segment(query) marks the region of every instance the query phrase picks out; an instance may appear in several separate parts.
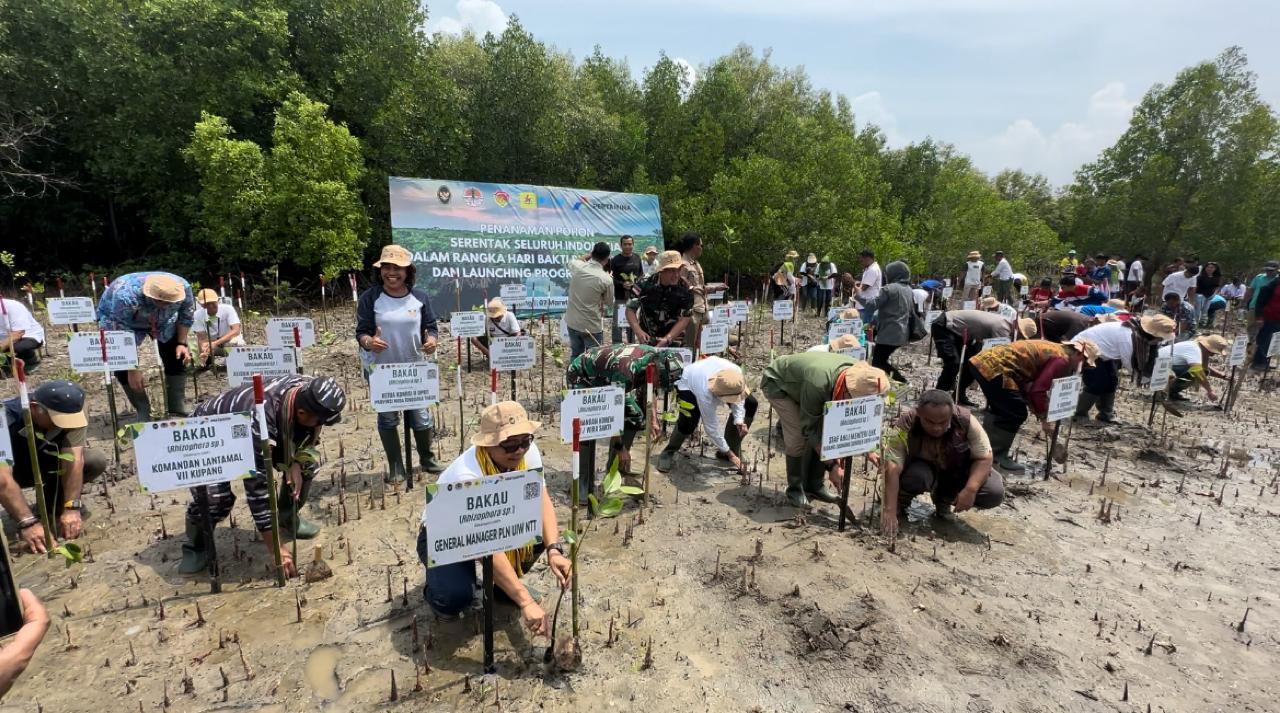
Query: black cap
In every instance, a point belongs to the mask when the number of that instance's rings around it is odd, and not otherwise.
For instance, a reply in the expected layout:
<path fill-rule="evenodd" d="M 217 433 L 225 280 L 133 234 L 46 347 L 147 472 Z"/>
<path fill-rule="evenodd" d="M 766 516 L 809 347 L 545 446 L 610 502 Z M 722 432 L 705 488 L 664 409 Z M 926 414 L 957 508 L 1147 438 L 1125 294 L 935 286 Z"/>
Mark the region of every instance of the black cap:
<path fill-rule="evenodd" d="M 592 258 L 598 260 L 602 260 L 609 257 L 611 250 L 609 244 L 602 242 L 597 242 L 593 247 L 591 254 Z"/>
<path fill-rule="evenodd" d="M 316 415 L 324 425 L 332 425 L 341 421 L 341 412 L 345 408 L 346 400 L 345 393 L 339 384 L 331 376 L 313 377 L 309 384 L 302 388 L 298 393 L 297 402 L 299 406 Z"/>
<path fill-rule="evenodd" d="M 87 420 L 83 411 L 85 395 L 82 389 L 72 382 L 63 380 L 53 380 L 42 383 L 31 392 L 31 400 L 43 407 L 58 428 L 82 428 L 87 426 Z"/>

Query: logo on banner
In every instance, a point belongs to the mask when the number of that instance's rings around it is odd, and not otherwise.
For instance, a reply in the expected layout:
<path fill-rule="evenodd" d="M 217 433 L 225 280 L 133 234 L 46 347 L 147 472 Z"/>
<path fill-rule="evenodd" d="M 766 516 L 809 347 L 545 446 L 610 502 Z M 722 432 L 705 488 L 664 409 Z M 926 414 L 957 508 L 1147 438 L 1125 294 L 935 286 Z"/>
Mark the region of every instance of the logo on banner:
<path fill-rule="evenodd" d="M 464 191 L 464 197 L 466 204 L 470 207 L 481 207 L 483 204 L 483 193 L 480 189 L 473 187 L 467 187 Z"/>
<path fill-rule="evenodd" d="M 452 195 L 450 190 L 447 185 L 442 185 L 437 190 L 436 194 L 438 199 L 442 204 L 446 204 L 450 202 Z"/>
<path fill-rule="evenodd" d="M 494 203 L 499 207 L 507 207 L 510 202 L 510 194 L 503 190 L 499 190 L 494 193 Z"/>
<path fill-rule="evenodd" d="M 589 205 L 589 198 L 585 196 L 580 195 L 577 201 L 573 205 L 572 209 L 576 211 L 580 209 L 584 204 Z"/>
<path fill-rule="evenodd" d="M 519 194 L 519 207 L 525 209 L 532 209 L 537 208 L 538 202 L 536 192 L 526 191 Z"/>

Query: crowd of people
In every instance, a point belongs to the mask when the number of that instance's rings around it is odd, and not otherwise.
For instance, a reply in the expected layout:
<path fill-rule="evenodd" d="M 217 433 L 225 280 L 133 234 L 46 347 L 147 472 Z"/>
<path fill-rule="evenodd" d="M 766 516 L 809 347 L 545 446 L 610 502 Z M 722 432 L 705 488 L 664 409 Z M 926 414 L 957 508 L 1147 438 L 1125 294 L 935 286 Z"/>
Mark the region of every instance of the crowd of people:
<path fill-rule="evenodd" d="M 903 346 L 926 339 L 941 361 L 941 374 L 890 424 L 902 436 L 891 441 L 883 467 L 882 531 L 892 538 L 914 497 L 929 493 L 938 517 L 1002 503 L 1005 477 L 1024 471 L 1011 450 L 1025 422 L 1034 415 L 1047 436 L 1057 427 L 1046 418 L 1053 380 L 1079 372 L 1084 385 L 1074 418 L 1112 423 L 1121 369 L 1148 378 L 1155 358 L 1168 357 L 1173 366 L 1168 398 L 1182 401 L 1193 386 L 1217 402 L 1213 381 L 1227 375 L 1211 362 L 1229 349 L 1228 339 L 1212 332 L 1220 315 L 1248 310 L 1256 368 L 1266 367 L 1268 345 L 1280 326 L 1280 281 L 1274 260 L 1252 279 L 1225 279 L 1217 264 L 1187 257 L 1155 270 L 1146 258 L 1099 255 L 1079 261 L 1073 249 L 1034 287 L 1000 250 L 989 267 L 978 250 L 969 253 L 955 275 L 915 279 L 903 260 L 880 265 L 871 249 L 859 253 L 859 273 L 841 272 L 828 256 L 790 250 L 768 275 L 769 298 L 795 300 L 798 312 L 812 311 L 823 325 L 855 325 L 839 333 L 828 329 L 806 350 L 773 358 L 761 372 L 758 386 L 777 418 L 785 462 L 787 502 L 796 507 L 837 502 L 846 475 L 840 460 L 822 459 L 822 419 L 828 402 L 882 394 L 906 378 L 892 359 Z M 647 374 L 656 374 L 655 389 L 674 392 L 680 415 L 654 460 L 658 472 L 668 473 L 699 426 L 717 458 L 746 473 L 742 447 L 761 405 L 740 362 L 716 353 L 686 361 L 679 350 L 699 351 L 699 336 L 728 285 L 708 281 L 701 265 L 702 241 L 690 233 L 664 252 L 651 245 L 637 255 L 634 238 L 623 236 L 616 254 L 606 242 L 569 261 L 566 384 L 571 388 L 620 386 L 625 394 L 625 429 L 608 446 L 628 484 L 636 485 L 630 454 L 638 434 L 661 435 L 658 410 L 646 391 Z M 231 349 L 246 344 L 239 314 L 212 290 L 197 290 L 183 277 L 161 271 L 121 275 L 105 288 L 96 309 L 100 328 L 132 332 L 138 344 L 154 341 L 163 373 L 164 412 L 152 405 L 141 368 L 114 373 L 139 421 L 249 411 L 254 399 L 252 385 L 226 389 L 187 409 L 186 366 L 212 370 Z M 11 465 L 0 463 L 0 502 L 27 548 L 42 553 L 51 541 L 81 536 L 81 493 L 108 466 L 105 456 L 87 447 L 84 391 L 73 382 L 49 380 L 30 391 L 30 419 L 43 444 L 37 464 L 19 447 Z M 313 538 L 321 528 L 300 514 L 319 466 L 297 454 L 320 443 L 324 428 L 340 421 L 348 398 L 332 377 L 295 375 L 266 383 L 266 433 L 254 432 L 281 470 L 279 519 L 272 517 L 262 459 L 243 486 L 255 529 L 290 577 L 297 569 L 280 537 Z M 354 341 L 366 378 L 375 365 L 431 359 L 438 347 L 438 318 L 427 293 L 418 287 L 412 252 L 389 244 L 373 264 L 373 284 L 357 299 Z M 420 469 L 450 483 L 543 466 L 535 438 L 541 427 L 513 400 L 485 408 L 470 447 L 448 464 L 438 458 L 428 409 L 406 411 Z M 520 580 L 541 555 L 563 585 L 572 574 L 551 501 L 543 488 L 543 544 L 492 557 L 498 590 L 519 608 L 532 631 L 547 633 L 547 615 Z M 208 533 L 201 518 L 205 506 L 216 523 L 229 515 L 237 498 L 228 482 L 191 494 L 179 572 L 193 574 L 208 568 Z M 470 606 L 476 591 L 474 562 L 428 569 L 423 597 L 438 614 L 452 617 Z M 31 366 L 38 364 L 45 331 L 22 301 L 4 299 L 0 348 Z M 399 433 L 401 413 L 387 411 L 376 418 L 390 483 L 404 480 L 411 470 Z M 523 335 L 520 319 L 497 297 L 484 305 L 488 329 L 473 343 L 485 356 L 491 338 Z M 22 493 L 43 472 L 43 501 L 49 503 L 50 532 Z M 13 398 L 3 405 L 12 442 L 26 441 L 23 406 Z M 33 627 L 41 626 L 39 602 L 25 593 Z M 1146 283 L 1155 283 L 1162 299 L 1148 304 Z M 419 532 L 418 549 L 425 565 L 425 533 Z M 975 383 L 983 396 L 983 408 L 970 396 Z"/>

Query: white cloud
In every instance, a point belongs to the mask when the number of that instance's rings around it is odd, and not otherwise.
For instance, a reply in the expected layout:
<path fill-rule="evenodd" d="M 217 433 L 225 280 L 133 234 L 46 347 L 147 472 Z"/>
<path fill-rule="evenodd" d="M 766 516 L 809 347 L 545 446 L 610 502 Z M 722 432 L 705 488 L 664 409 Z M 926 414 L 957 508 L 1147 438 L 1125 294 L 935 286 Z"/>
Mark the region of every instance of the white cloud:
<path fill-rule="evenodd" d="M 897 126 L 897 119 L 889 110 L 880 91 L 872 91 L 860 95 L 851 100 L 850 104 L 854 112 L 855 121 L 864 124 L 875 124 L 884 135 L 888 145 L 894 149 L 905 145 L 910 142 Z"/>
<path fill-rule="evenodd" d="M 691 89 L 696 82 L 697 78 L 697 70 L 693 64 L 683 57 L 673 57 L 672 62 L 683 69 L 685 73 L 685 94 Z"/>
<path fill-rule="evenodd" d="M 1007 168 L 1015 168 L 1045 174 L 1054 184 L 1066 184 L 1073 180 L 1074 171 L 1084 164 L 1095 159 L 1101 151 L 1109 146 L 1126 130 L 1136 102 L 1125 97 L 1125 84 L 1111 81 L 1089 98 L 1084 120 L 1062 122 L 1056 129 L 1046 132 L 1024 117 L 1015 120 L 1000 134 L 980 142 L 969 150 L 978 166 L 991 173 Z"/>
<path fill-rule="evenodd" d="M 504 31 L 508 23 L 508 16 L 494 0 L 457 0 L 454 16 L 438 14 L 429 10 L 426 31 L 430 34 L 441 32 L 458 36 L 468 29 L 481 38 L 487 33 L 499 34 Z"/>

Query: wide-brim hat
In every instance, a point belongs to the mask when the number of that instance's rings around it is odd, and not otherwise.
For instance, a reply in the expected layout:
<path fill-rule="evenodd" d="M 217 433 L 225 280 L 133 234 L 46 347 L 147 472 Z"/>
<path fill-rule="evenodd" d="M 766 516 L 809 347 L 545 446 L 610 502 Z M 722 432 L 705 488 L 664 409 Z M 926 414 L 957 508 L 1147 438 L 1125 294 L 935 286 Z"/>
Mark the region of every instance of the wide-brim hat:
<path fill-rule="evenodd" d="M 1093 341 L 1086 339 L 1082 339 L 1077 337 L 1066 345 L 1072 347 L 1081 353 L 1084 357 L 1086 364 L 1091 367 L 1095 366 L 1096 361 L 1100 354 L 1100 349 Z"/>
<path fill-rule="evenodd" d="M 661 271 L 671 269 L 679 269 L 683 267 L 683 260 L 682 255 L 677 251 L 673 250 L 669 250 L 662 253 L 658 259 L 658 270 Z"/>
<path fill-rule="evenodd" d="M 1222 354 L 1229 348 L 1230 344 L 1223 336 L 1215 334 L 1211 334 L 1198 337 L 1196 341 L 1201 347 L 1212 354 Z"/>
<path fill-rule="evenodd" d="M 204 305 L 213 302 L 219 302 L 219 295 L 213 290 L 205 287 L 198 292 L 196 300 L 198 304 Z"/>
<path fill-rule="evenodd" d="M 487 304 L 485 310 L 487 314 L 490 318 L 497 319 L 506 314 L 507 309 L 504 303 L 500 297 L 493 297 Z"/>
<path fill-rule="evenodd" d="M 842 311 L 839 315 L 839 320 L 847 320 L 860 319 L 860 314 L 854 309 L 847 309 Z"/>
<path fill-rule="evenodd" d="M 496 446 L 512 436 L 535 434 L 542 426 L 540 422 L 530 420 L 525 409 L 516 401 L 503 401 L 489 406 L 482 411 L 480 416 L 479 431 L 472 437 L 471 442 L 474 446 L 489 447 Z"/>
<path fill-rule="evenodd" d="M 981 301 L 981 308 L 984 310 L 992 310 L 997 308 L 1000 304 L 998 300 L 993 297 L 989 296 L 983 298 Z"/>
<path fill-rule="evenodd" d="M 789 250 L 785 255 L 786 258 L 794 258 L 799 257 L 799 253 L 794 250 Z"/>
<path fill-rule="evenodd" d="M 856 335 L 849 334 L 845 334 L 837 337 L 830 341 L 829 346 L 830 351 L 834 352 L 846 349 L 850 349 L 859 346 L 860 342 Z"/>
<path fill-rule="evenodd" d="M 659 252 L 656 246 L 650 245 L 645 249 L 644 253 L 645 255 L 654 254 L 656 255 Z"/>
<path fill-rule="evenodd" d="M 882 370 L 872 366 L 867 361 L 859 361 L 845 369 L 845 381 L 848 392 L 848 398 L 855 398 L 883 394 L 890 388 L 890 377 Z"/>
<path fill-rule="evenodd" d="M 808 254 L 806 259 L 806 263 L 811 264 L 817 264 L 817 256 L 812 253 Z"/>
<path fill-rule="evenodd" d="M 408 250 L 401 246 L 392 244 L 383 247 L 379 260 L 374 263 L 374 267 L 381 267 L 384 263 L 404 267 L 408 267 L 413 264 L 412 255 Z"/>
<path fill-rule="evenodd" d="M 1027 339 L 1032 339 L 1038 336 L 1038 328 L 1035 320 L 1028 318 L 1021 318 L 1016 321 L 1018 331 L 1022 338 Z"/>
<path fill-rule="evenodd" d="M 1162 340 L 1166 340 L 1174 337 L 1176 333 L 1176 325 L 1173 319 L 1164 315 L 1149 315 L 1140 318 L 1139 323 L 1142 330 L 1147 333 Z"/>
<path fill-rule="evenodd" d="M 981 253 L 975 250 L 968 253 L 967 259 L 971 260 L 976 259 L 981 259 Z"/>
<path fill-rule="evenodd" d="M 718 399 L 729 404 L 741 403 L 746 400 L 749 393 L 741 370 L 734 368 L 725 368 L 713 374 L 710 378 L 708 383 L 710 392 Z"/>
<path fill-rule="evenodd" d="M 143 284 L 143 294 L 147 297 L 166 303 L 176 303 L 182 301 L 185 295 L 185 290 L 180 281 L 170 275 L 160 274 L 153 274 L 146 277 Z"/>
<path fill-rule="evenodd" d="M 1127 305 L 1123 299 L 1111 299 L 1106 302 L 1106 306 L 1112 307 L 1118 310 L 1127 310 Z"/>

